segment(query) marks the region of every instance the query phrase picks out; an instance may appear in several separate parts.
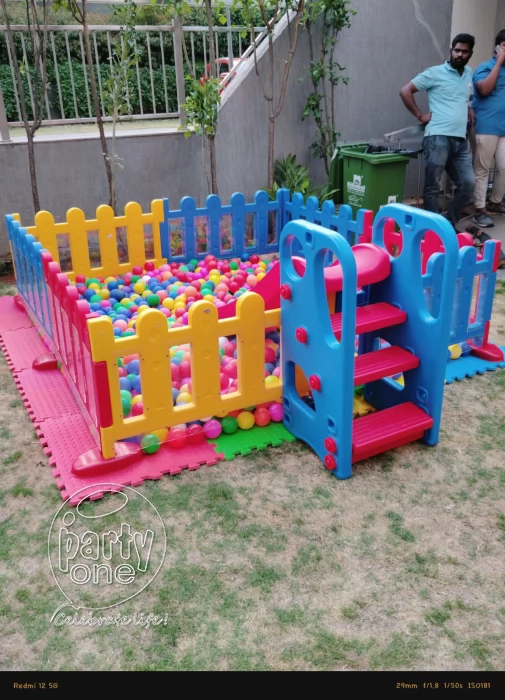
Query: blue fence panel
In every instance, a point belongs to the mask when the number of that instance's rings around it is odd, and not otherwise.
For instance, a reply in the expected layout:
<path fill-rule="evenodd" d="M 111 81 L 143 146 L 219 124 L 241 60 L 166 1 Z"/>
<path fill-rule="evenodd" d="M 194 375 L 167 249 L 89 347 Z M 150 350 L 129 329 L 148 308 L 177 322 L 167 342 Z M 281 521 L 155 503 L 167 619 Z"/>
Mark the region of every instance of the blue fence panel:
<path fill-rule="evenodd" d="M 6 221 L 8 234 L 12 249 L 16 271 L 16 282 L 18 291 L 36 319 L 52 339 L 52 331 L 48 288 L 45 281 L 41 254 L 44 250 L 41 244 L 30 234 L 11 216 L 7 214 Z"/>
<path fill-rule="evenodd" d="M 204 207 L 198 208 L 194 199 L 190 197 L 184 197 L 180 203 L 180 209 L 171 210 L 168 198 L 164 200 L 164 209 L 165 219 L 160 228 L 162 255 L 170 262 L 182 262 L 194 259 L 200 260 L 211 254 L 222 259 L 278 252 L 278 239 L 284 223 L 284 202 L 286 198 L 286 190 L 279 190 L 276 200 L 270 201 L 267 193 L 263 191 L 256 192 L 253 203 L 246 203 L 244 195 L 236 193 L 232 196 L 228 205 L 223 205 L 218 195 L 208 195 Z"/>
<path fill-rule="evenodd" d="M 479 339 L 483 336 L 486 324 L 491 319 L 497 272 L 493 272 L 493 264 L 497 242 L 489 240 L 484 247 L 482 260 L 477 260 L 477 250 L 470 246 L 459 249 L 455 294 L 452 315 L 450 337 L 450 344 L 459 343 L 473 339 L 478 344 Z M 435 254 L 430 259 L 426 273 L 423 277 L 423 284 L 431 306 L 431 313 L 436 316 L 440 294 L 441 267 L 443 263 L 443 254 Z M 475 284 L 478 279 L 479 286 L 475 309 L 476 313 L 472 314 L 472 298 Z"/>

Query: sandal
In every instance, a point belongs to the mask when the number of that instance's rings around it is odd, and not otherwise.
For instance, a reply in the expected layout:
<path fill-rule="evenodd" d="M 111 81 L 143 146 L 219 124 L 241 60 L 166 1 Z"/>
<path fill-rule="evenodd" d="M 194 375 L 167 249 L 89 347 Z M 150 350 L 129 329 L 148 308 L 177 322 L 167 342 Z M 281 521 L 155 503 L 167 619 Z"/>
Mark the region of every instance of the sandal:
<path fill-rule="evenodd" d="M 488 240 L 492 240 L 491 236 L 486 233 L 475 226 L 471 226 L 473 227 L 468 228 L 467 232 L 473 236 L 474 240 L 474 247 L 481 248 Z"/>

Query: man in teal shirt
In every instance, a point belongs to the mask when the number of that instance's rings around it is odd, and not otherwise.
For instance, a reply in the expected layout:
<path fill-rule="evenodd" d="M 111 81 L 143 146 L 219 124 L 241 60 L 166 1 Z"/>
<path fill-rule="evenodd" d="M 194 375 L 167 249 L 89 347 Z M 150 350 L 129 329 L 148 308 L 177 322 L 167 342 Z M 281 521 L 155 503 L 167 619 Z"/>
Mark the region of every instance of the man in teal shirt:
<path fill-rule="evenodd" d="M 473 110 L 469 105 L 472 89 L 472 70 L 467 64 L 472 56 L 475 41 L 474 37 L 468 34 L 459 34 L 453 39 L 449 60 L 440 65 L 429 68 L 417 76 L 399 92 L 405 106 L 421 123 L 426 125 L 423 143 L 423 152 L 425 163 L 424 208 L 439 214 L 438 194 L 440 189 L 440 179 L 445 170 L 456 185 L 456 189 L 447 216 L 454 228 L 460 219 L 463 208 L 472 202 L 475 184 L 471 155 L 466 141 L 468 123 L 474 124 Z M 415 102 L 414 93 L 425 90 L 428 92 L 429 112 L 424 115 Z"/>

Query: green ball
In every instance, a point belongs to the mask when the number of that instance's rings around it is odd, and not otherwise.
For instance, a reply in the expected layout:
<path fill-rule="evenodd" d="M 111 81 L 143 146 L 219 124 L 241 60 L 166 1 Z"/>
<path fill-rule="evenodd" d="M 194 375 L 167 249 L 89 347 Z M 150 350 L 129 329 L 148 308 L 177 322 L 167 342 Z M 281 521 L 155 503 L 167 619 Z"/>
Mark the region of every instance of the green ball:
<path fill-rule="evenodd" d="M 161 302 L 161 301 L 158 295 L 154 294 L 150 295 L 145 299 L 150 307 L 158 307 Z"/>
<path fill-rule="evenodd" d="M 120 395 L 122 407 L 123 417 L 125 417 L 129 415 L 131 411 L 132 407 L 132 397 L 130 392 L 126 390 L 120 390 Z"/>
<path fill-rule="evenodd" d="M 122 367 L 123 366 L 123 362 L 122 358 L 119 358 L 118 357 L 117 362 L 118 367 Z"/>
<path fill-rule="evenodd" d="M 179 268 L 179 271 L 184 272 L 184 273 L 189 272 L 189 268 L 185 265 L 181 265 Z"/>
<path fill-rule="evenodd" d="M 142 278 L 141 277 L 137 275 L 133 275 L 130 280 L 130 286 L 132 286 L 138 281 Z"/>
<path fill-rule="evenodd" d="M 192 259 L 189 264 L 193 265 L 195 268 L 199 266 L 198 260 L 194 259 Z"/>
<path fill-rule="evenodd" d="M 146 434 L 141 441 L 141 448 L 145 454 L 153 454 L 157 452 L 160 448 L 160 442 L 157 436 L 152 434 Z"/>
<path fill-rule="evenodd" d="M 89 285 L 93 283 L 98 284 L 101 288 L 102 286 L 102 285 L 97 278 L 91 278 L 86 280 L 86 286 L 89 287 Z"/>
<path fill-rule="evenodd" d="M 239 269 L 239 264 L 236 262 L 230 262 L 230 268 L 231 270 L 235 270 Z"/>
<path fill-rule="evenodd" d="M 354 390 L 354 394 L 357 396 L 361 396 L 360 397 L 364 395 L 364 385 L 360 385 L 362 386 L 356 386 Z"/>
<path fill-rule="evenodd" d="M 122 337 L 127 337 L 136 335 L 135 331 L 131 329 L 129 329 L 127 330 L 122 332 L 121 338 Z"/>
<path fill-rule="evenodd" d="M 226 416 L 221 420 L 222 429 L 225 434 L 231 434 L 235 433 L 238 429 L 238 422 L 236 418 L 232 416 Z"/>
<path fill-rule="evenodd" d="M 89 299 L 90 304 L 91 303 L 99 303 L 102 301 L 102 297 L 96 294 Z"/>

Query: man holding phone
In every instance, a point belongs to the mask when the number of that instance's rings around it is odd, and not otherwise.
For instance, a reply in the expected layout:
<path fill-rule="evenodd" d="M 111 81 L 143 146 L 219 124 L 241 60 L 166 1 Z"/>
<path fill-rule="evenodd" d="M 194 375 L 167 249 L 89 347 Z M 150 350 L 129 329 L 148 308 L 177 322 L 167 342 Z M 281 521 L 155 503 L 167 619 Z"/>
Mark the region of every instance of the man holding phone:
<path fill-rule="evenodd" d="M 473 77 L 475 90 L 473 104 L 476 117 L 476 125 L 475 129 L 476 143 L 474 166 L 476 181 L 474 200 L 476 212 L 472 220 L 482 228 L 494 226 L 490 213 L 505 214 L 505 206 L 502 202 L 505 192 L 505 29 L 500 31 L 496 37 L 495 56 L 477 68 Z M 486 208 L 486 202 L 489 174 L 494 159 L 495 161 L 495 172 L 492 192 Z"/>

